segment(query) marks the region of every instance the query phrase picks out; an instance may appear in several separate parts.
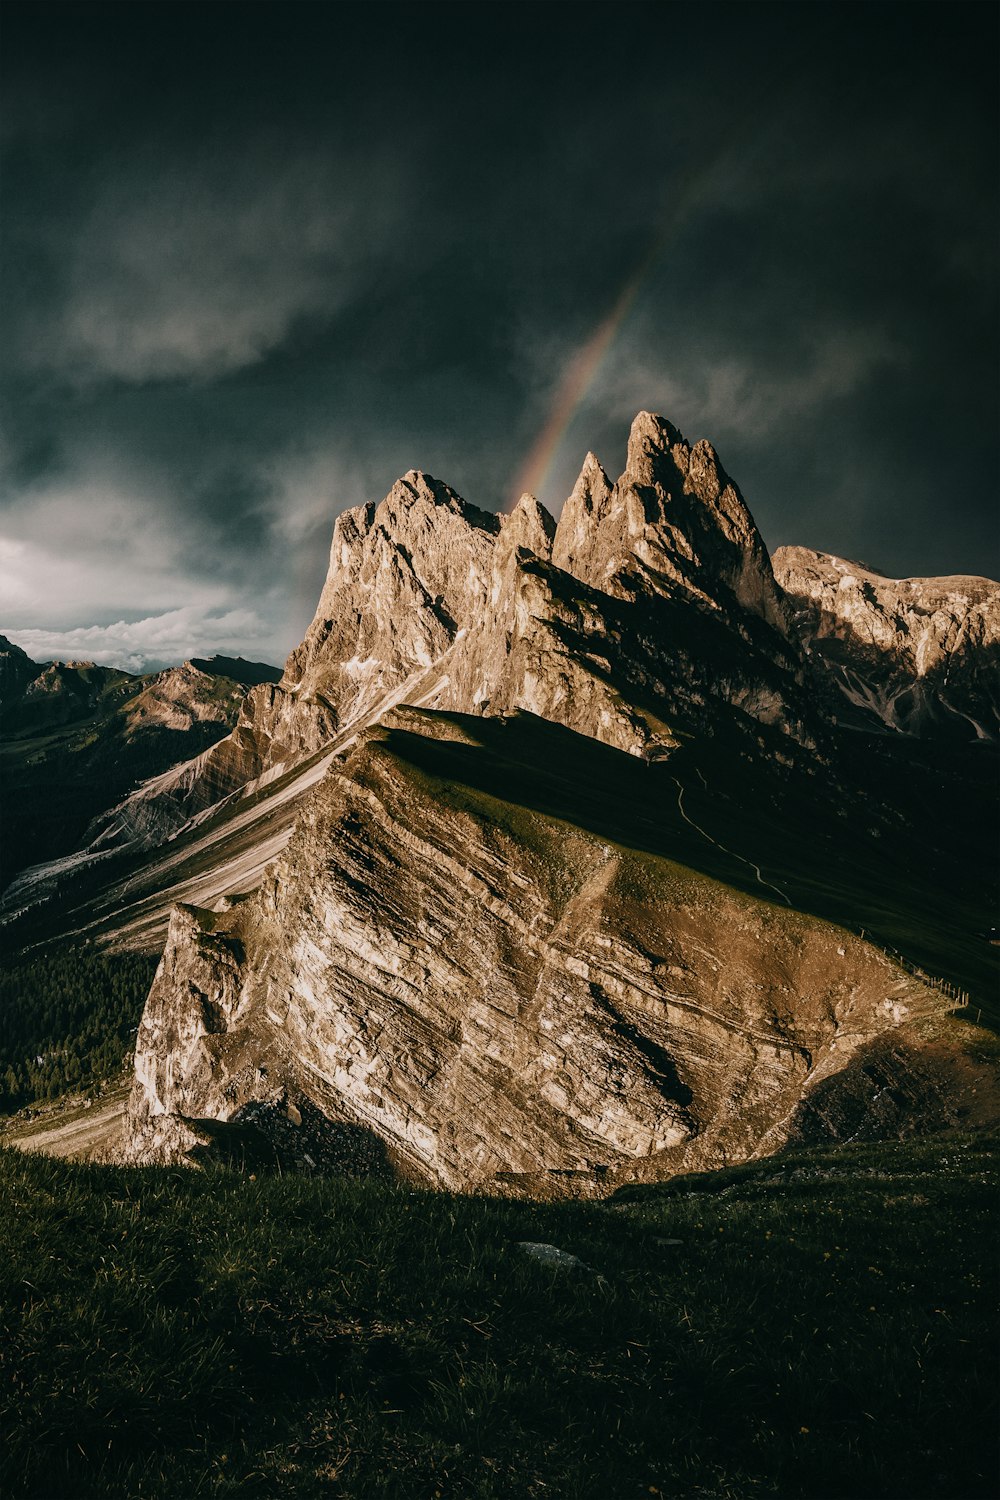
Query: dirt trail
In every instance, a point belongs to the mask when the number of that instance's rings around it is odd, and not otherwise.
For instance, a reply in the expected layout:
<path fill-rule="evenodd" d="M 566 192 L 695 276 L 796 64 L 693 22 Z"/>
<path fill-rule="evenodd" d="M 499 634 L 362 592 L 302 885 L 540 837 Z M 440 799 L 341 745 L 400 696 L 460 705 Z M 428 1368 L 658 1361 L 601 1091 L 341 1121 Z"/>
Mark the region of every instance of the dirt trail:
<path fill-rule="evenodd" d="M 677 803 L 680 816 L 693 828 L 712 845 L 752 869 L 759 884 L 766 889 L 776 893 L 791 908 L 792 902 L 785 892 L 762 876 L 760 866 L 718 842 L 688 815 L 683 804 L 683 796 L 684 790 L 679 780 L 671 776 L 678 793 Z M 707 785 L 699 770 L 698 774 L 707 790 Z"/>
<path fill-rule="evenodd" d="M 78 1112 L 70 1119 L 43 1125 L 33 1122 L 1 1136 L 2 1143 L 26 1152 L 47 1154 L 56 1157 L 85 1159 L 104 1158 L 120 1144 L 127 1097 L 120 1095 L 113 1099 Z"/>

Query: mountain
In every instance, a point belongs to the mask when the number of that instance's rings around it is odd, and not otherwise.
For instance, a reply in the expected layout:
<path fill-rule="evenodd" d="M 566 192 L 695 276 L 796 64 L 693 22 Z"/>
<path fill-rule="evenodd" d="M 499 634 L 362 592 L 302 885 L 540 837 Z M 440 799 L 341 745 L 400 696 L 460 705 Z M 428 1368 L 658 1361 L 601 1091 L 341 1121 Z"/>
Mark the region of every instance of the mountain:
<path fill-rule="evenodd" d="M 98 847 L 153 849 L 230 794 L 247 795 L 402 702 L 491 714 L 524 708 L 637 755 L 651 756 L 675 748 L 678 733 L 711 733 L 718 722 L 743 733 L 753 750 L 765 735 L 775 757 L 787 759 L 822 730 L 805 692 L 805 662 L 764 547 L 743 501 L 707 442 L 689 447 L 670 424 L 644 413 L 632 427 L 625 473 L 613 487 L 591 455 L 557 526 L 532 497 L 525 496 L 508 517 L 477 509 L 428 475 L 410 471 L 381 503 L 343 513 L 335 524 L 329 572 L 314 619 L 278 682 L 250 690 L 233 733 L 200 759 L 141 787 L 107 817 L 95 836 Z"/>
<path fill-rule="evenodd" d="M 591 454 L 557 525 L 529 495 L 506 517 L 477 509 L 432 477 L 411 470 L 382 501 L 339 516 L 318 613 L 279 681 L 251 688 L 228 737 L 129 796 L 98 831 L 118 875 L 67 898 L 75 928 L 132 943 L 167 942 L 138 1037 L 125 1147 L 131 1161 L 165 1160 L 309 1127 L 310 1152 L 337 1158 L 345 1132 L 370 1131 L 406 1172 L 428 1182 L 494 1191 L 598 1192 L 611 1182 L 748 1158 L 795 1138 L 930 1128 L 964 1109 L 950 1085 L 973 1029 L 947 1015 L 966 990 L 981 1007 L 996 976 L 986 934 L 997 866 L 989 814 L 997 767 L 986 720 L 942 744 L 936 715 L 909 717 L 905 736 L 870 715 L 848 728 L 820 641 L 829 625 L 809 626 L 790 565 L 774 571 L 745 502 L 708 443 L 689 445 L 669 422 L 643 412 L 633 425 L 625 471 L 614 484 Z M 979 683 L 979 658 L 996 649 L 995 615 L 977 612 L 990 586 L 946 589 L 963 639 L 964 678 Z M 885 680 L 917 682 L 925 656 L 907 656 L 894 632 L 880 669 Z"/>
<path fill-rule="evenodd" d="M 1000 585 L 978 577 L 892 580 L 862 565 L 798 547 L 784 547 L 774 555 L 775 573 L 793 609 L 797 631 L 812 660 L 814 679 L 832 717 L 862 729 L 962 740 L 996 740 L 1000 731 Z"/>
<path fill-rule="evenodd" d="M 138 1036 L 127 1148 L 133 1161 L 169 1160 L 212 1139 L 211 1121 L 255 1122 L 316 1107 L 331 1121 L 366 1125 L 388 1143 L 407 1172 L 449 1188 L 573 1190 L 738 1160 L 787 1137 L 802 1116 L 803 1098 L 866 1046 L 895 1030 L 901 1057 L 889 1073 L 899 1089 L 922 1022 L 944 1010 L 939 993 L 852 932 L 790 908 L 776 886 L 741 880 L 723 854 L 713 878 L 694 867 L 667 765 L 647 765 L 530 715 L 484 719 L 398 708 L 365 736 L 313 794 L 283 855 L 254 894 L 220 913 L 178 908 Z"/>
<path fill-rule="evenodd" d="M 271 665 L 236 657 L 216 654 L 208 658 L 193 658 L 185 664 L 208 676 L 221 677 L 248 688 L 268 682 L 277 682 L 281 676 L 281 671 Z"/>
<path fill-rule="evenodd" d="M 25 865 L 47 859 L 65 861 L 91 840 L 88 830 L 93 820 L 141 781 L 158 774 L 226 735 L 232 729 L 249 684 L 281 675 L 273 668 L 223 657 L 140 676 L 88 662 L 35 663 L 18 647 L 0 636 L 0 760 L 4 775 L 3 824 L 3 876 L 9 882 Z"/>
<path fill-rule="evenodd" d="M 18 701 L 26 688 L 41 670 L 38 664 L 32 661 L 23 650 L 0 634 L 0 709 L 6 710 L 8 705 Z"/>

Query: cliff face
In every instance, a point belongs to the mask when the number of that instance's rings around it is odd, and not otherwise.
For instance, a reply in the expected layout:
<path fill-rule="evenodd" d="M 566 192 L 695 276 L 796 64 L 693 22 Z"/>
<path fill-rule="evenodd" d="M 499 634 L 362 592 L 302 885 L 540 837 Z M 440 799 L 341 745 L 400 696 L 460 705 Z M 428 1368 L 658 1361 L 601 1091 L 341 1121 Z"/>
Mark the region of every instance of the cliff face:
<path fill-rule="evenodd" d="M 287 666 L 281 689 L 303 706 L 324 705 L 325 731 L 367 721 L 395 694 L 407 701 L 479 714 L 528 710 L 634 753 L 672 739 L 672 731 L 705 727 L 722 706 L 728 718 L 734 706 L 796 738 L 809 741 L 801 655 L 764 547 L 748 510 L 707 443 L 690 447 L 669 423 L 643 412 L 632 425 L 625 472 L 613 487 L 591 454 L 557 525 L 532 496 L 524 496 L 508 517 L 483 513 L 428 476 L 410 472 L 379 506 L 348 512 L 336 522 L 329 575 L 314 622 Z"/>
<path fill-rule="evenodd" d="M 739 490 L 726 474 L 711 444 L 703 440 L 692 448 L 672 424 L 645 411 L 637 416 L 631 428 L 625 472 L 613 487 L 593 454 L 588 455 L 579 479 L 560 517 L 553 552 L 555 564 L 597 589 L 628 595 L 638 587 L 662 593 L 678 592 L 737 619 L 741 609 L 758 616 L 784 635 L 790 620 L 780 591 L 776 586 L 767 552 Z"/>
<path fill-rule="evenodd" d="M 278 682 L 250 690 L 233 733 L 201 759 L 142 789 L 108 821 L 118 840 L 150 847 L 221 798 L 285 771 L 339 736 L 362 730 L 399 701 L 485 715 L 528 710 L 635 754 L 658 754 L 676 744 L 678 733 L 707 732 L 738 717 L 754 744 L 761 730 L 776 734 L 779 755 L 814 746 L 819 724 L 809 704 L 803 655 L 751 514 L 707 442 L 690 447 L 671 424 L 642 412 L 632 426 L 626 470 L 614 486 L 591 455 L 557 525 L 533 497 L 525 496 L 507 517 L 481 511 L 429 476 L 411 470 L 380 503 L 345 512 L 336 521 L 327 578 L 314 620 Z"/>
<path fill-rule="evenodd" d="M 957 673 L 979 690 L 980 658 L 994 640 L 989 589 L 860 582 L 798 554 L 780 559 L 777 579 L 747 508 L 709 444 L 689 445 L 669 423 L 643 412 L 633 424 L 625 472 L 614 484 L 591 454 L 557 525 L 530 495 L 503 518 L 474 509 L 443 484 L 411 470 L 382 502 L 340 516 L 318 613 L 279 681 L 251 688 L 232 734 L 199 757 L 138 790 L 106 826 L 107 840 L 155 845 L 222 799 L 238 842 L 256 838 L 239 805 L 247 792 L 284 799 L 268 856 L 292 838 L 245 899 L 177 909 L 136 1043 L 136 1080 L 128 1112 L 127 1153 L 132 1161 L 177 1160 L 264 1120 L 367 1132 L 409 1172 L 429 1183 L 502 1192 L 599 1192 L 615 1181 L 731 1162 L 857 1114 L 872 1053 L 890 1094 L 896 1035 L 919 1052 L 918 1026 L 951 1004 L 940 988 L 888 956 L 898 942 L 960 959 L 975 983 L 984 972 L 979 909 L 985 884 L 964 832 L 966 795 L 932 755 L 896 757 L 894 738 L 838 734 L 841 702 L 826 642 L 854 652 L 848 684 L 863 719 L 861 681 L 902 721 L 902 681 L 944 681 L 906 728 L 936 727 Z M 204 887 L 215 833 L 168 862 Z M 914 823 L 934 800 L 957 813 L 929 844 Z M 872 912 L 886 936 L 864 941 Z"/>
<path fill-rule="evenodd" d="M 138 1037 L 127 1149 L 132 1161 L 168 1160 L 206 1139 L 206 1121 L 239 1121 L 263 1104 L 300 1110 L 306 1100 L 328 1115 L 370 1127 L 419 1178 L 442 1186 L 500 1191 L 588 1191 L 621 1180 L 744 1159 L 763 1143 L 779 1144 L 808 1088 L 885 1030 L 940 1007 L 940 999 L 870 945 L 838 928 L 696 873 L 671 859 L 616 844 L 591 827 L 584 799 L 575 825 L 483 791 L 467 767 L 489 755 L 496 784 L 518 785 L 519 721 L 480 721 L 406 709 L 366 736 L 314 793 L 284 854 L 256 894 L 221 914 L 178 911 Z M 552 741 L 552 755 L 567 763 L 573 736 Z"/>
<path fill-rule="evenodd" d="M 996 740 L 1000 732 L 1000 586 L 986 579 L 965 577 L 890 579 L 854 563 L 803 548 L 786 546 L 774 554 L 775 573 L 794 611 L 798 636 L 810 652 L 816 682 L 829 712 L 843 722 L 863 728 L 961 740 Z"/>

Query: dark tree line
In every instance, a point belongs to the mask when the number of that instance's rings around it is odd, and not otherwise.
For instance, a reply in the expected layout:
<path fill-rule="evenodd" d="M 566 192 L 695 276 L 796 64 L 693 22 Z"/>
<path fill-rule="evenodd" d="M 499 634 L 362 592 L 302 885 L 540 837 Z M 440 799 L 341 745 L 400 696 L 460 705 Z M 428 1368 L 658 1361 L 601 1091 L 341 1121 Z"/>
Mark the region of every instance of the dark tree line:
<path fill-rule="evenodd" d="M 121 1073 L 134 1046 L 134 1036 L 157 964 L 149 955 L 104 952 L 76 947 L 23 960 L 0 970 L 0 1112 L 9 1113 L 25 1105 L 116 1079 Z"/>

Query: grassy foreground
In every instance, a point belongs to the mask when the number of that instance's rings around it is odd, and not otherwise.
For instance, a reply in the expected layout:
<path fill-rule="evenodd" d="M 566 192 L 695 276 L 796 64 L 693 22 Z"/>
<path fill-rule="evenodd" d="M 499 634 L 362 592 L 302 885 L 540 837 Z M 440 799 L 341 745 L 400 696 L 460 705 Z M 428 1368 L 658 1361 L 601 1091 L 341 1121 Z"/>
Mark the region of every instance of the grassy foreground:
<path fill-rule="evenodd" d="M 533 1205 L 420 1193 L 390 1184 L 80 1166 L 0 1151 L 0 1493 L 12 1497 L 447 1497 L 451 1500 L 642 1497 L 962 1497 L 995 1493 L 995 1141 L 956 1135 L 931 1141 L 802 1153 L 715 1175 L 627 1193 L 606 1204 Z M 543 1240 L 579 1257 L 590 1270 L 536 1263 L 517 1244 Z"/>

